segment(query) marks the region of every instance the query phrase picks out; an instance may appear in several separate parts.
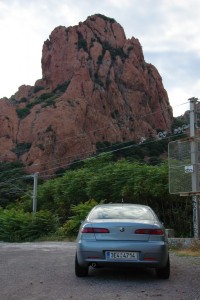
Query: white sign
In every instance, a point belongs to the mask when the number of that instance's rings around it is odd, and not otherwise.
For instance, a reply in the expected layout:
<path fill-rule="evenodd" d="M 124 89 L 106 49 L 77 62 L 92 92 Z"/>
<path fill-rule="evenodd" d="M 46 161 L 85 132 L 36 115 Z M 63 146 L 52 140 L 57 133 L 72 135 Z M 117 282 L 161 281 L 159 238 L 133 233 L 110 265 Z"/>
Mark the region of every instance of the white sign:
<path fill-rule="evenodd" d="M 185 166 L 185 173 L 193 173 L 193 165 L 188 165 L 190 166 Z"/>

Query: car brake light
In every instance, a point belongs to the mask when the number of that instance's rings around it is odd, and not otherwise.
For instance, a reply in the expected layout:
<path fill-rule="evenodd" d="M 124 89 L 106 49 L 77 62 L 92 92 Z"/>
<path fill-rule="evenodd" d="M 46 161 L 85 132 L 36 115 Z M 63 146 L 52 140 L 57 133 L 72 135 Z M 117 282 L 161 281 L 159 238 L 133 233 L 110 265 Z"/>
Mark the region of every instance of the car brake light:
<path fill-rule="evenodd" d="M 109 230 L 106 228 L 98 228 L 86 227 L 82 229 L 82 233 L 109 233 Z"/>
<path fill-rule="evenodd" d="M 157 235 L 164 235 L 164 231 L 161 229 L 137 229 L 136 231 L 135 229 L 135 234 L 142 234 Z"/>

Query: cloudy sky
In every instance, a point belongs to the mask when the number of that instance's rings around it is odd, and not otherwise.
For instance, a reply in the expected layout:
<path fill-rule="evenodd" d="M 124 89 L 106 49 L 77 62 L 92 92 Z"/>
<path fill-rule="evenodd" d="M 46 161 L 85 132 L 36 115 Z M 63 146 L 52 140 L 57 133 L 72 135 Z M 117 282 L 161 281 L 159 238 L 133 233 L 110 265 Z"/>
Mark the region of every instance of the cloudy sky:
<path fill-rule="evenodd" d="M 114 19 L 121 24 L 124 29 L 127 38 L 137 37 L 142 45 L 145 61 L 154 65 L 158 70 L 162 77 L 164 86 L 168 93 L 170 103 L 173 108 L 174 116 L 179 116 L 189 109 L 189 98 L 194 97 L 200 98 L 200 0 L 95 0 L 0 0 L 0 98 L 5 97 L 9 97 L 17 91 L 19 86 L 23 84 L 34 85 L 36 80 L 42 77 L 41 64 L 42 47 L 44 42 L 56 26 L 62 25 L 67 27 L 77 25 L 80 21 L 84 21 L 87 17 L 96 13 L 100 13 Z"/>

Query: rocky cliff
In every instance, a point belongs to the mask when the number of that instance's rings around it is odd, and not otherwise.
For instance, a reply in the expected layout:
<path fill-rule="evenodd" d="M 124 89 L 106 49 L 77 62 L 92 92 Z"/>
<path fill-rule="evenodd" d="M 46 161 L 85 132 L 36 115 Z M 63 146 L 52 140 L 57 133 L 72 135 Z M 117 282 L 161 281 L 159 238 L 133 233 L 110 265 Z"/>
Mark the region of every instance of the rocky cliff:
<path fill-rule="evenodd" d="M 141 46 L 137 38 L 126 39 L 123 28 L 113 19 L 100 15 L 92 15 L 76 26 L 70 27 L 59 26 L 53 30 L 48 39 L 44 42 L 42 54 L 42 79 L 36 81 L 35 86 L 28 86 L 22 85 L 16 93 L 9 99 L 5 98 L 0 100 L 0 160 L 13 161 L 17 159 L 21 160 L 26 167 L 28 172 L 43 172 L 52 173 L 61 167 L 65 167 L 73 161 L 86 157 L 96 152 L 96 143 L 106 141 L 113 143 L 133 140 L 139 142 L 141 137 L 155 136 L 157 129 L 170 131 L 173 117 L 167 94 L 163 86 L 161 77 L 153 65 L 145 62 Z"/>

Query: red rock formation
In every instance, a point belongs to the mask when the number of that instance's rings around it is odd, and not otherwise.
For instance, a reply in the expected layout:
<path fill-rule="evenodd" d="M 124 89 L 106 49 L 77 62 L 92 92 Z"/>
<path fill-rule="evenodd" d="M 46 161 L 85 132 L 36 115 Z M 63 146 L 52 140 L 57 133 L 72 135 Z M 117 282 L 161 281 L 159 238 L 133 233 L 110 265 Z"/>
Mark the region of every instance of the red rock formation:
<path fill-rule="evenodd" d="M 35 86 L 21 86 L 16 94 L 9 99 L 2 99 L 0 110 L 0 155 L 1 160 L 7 160 L 11 161 L 19 158 L 27 167 L 28 172 L 48 170 L 48 173 L 53 173 L 57 168 L 65 166 L 75 160 L 88 156 L 96 151 L 96 143 L 106 141 L 112 143 L 132 140 L 139 141 L 141 137 L 147 137 L 155 135 L 157 129 L 170 131 L 173 117 L 167 94 L 163 86 L 161 77 L 154 66 L 145 62 L 141 46 L 136 38 L 126 39 L 123 28 L 114 20 L 101 15 L 95 15 L 88 18 L 77 26 L 67 28 L 60 26 L 53 30 L 48 40 L 44 42 L 42 54 L 42 79 L 36 81 Z"/>

